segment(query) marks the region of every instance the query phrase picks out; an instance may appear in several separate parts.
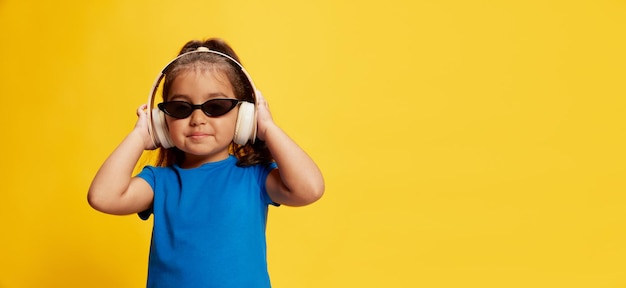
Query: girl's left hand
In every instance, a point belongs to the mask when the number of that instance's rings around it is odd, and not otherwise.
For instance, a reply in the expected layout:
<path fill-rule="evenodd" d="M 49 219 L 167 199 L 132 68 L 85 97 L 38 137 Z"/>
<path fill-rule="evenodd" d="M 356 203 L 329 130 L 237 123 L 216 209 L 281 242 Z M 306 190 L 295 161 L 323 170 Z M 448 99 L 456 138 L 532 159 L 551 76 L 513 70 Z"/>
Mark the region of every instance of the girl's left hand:
<path fill-rule="evenodd" d="M 269 106 L 266 100 L 260 91 L 258 90 L 255 91 L 257 103 L 257 136 L 260 140 L 265 141 L 267 128 L 273 125 L 275 125 L 270 111 L 269 110 Z"/>

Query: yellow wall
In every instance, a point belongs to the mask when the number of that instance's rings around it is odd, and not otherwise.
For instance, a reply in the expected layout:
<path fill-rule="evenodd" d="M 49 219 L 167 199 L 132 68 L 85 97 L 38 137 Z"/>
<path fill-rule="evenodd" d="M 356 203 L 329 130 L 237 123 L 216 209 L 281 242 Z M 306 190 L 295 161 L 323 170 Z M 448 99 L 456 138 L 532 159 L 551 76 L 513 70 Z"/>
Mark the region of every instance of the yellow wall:
<path fill-rule="evenodd" d="M 101 214 L 88 207 L 85 197 L 90 180 L 104 159 L 134 125 L 136 107 L 145 101 L 155 75 L 187 39 L 220 36 L 232 44 L 269 102 L 276 121 L 317 160 L 327 179 L 327 194 L 319 203 L 303 208 L 272 208 L 268 227 L 270 271 L 276 288 L 309 287 L 624 287 L 626 266 L 625 151 L 626 3 L 618 0 L 558 1 L 460 1 L 332 1 L 34 1 L 0 0 L 0 113 L 2 161 L 0 211 L 0 287 L 140 287 L 144 285 L 151 225 L 134 216 L 120 217 Z"/>

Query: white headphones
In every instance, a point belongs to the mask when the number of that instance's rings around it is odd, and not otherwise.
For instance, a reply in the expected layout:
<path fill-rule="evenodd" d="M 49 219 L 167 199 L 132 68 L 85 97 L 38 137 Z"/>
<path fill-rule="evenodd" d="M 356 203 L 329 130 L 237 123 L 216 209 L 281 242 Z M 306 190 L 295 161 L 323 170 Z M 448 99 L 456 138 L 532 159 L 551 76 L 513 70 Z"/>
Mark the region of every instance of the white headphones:
<path fill-rule="evenodd" d="M 150 92 L 148 100 L 148 108 L 150 111 L 148 118 L 149 123 L 148 127 L 151 138 L 155 147 L 170 148 L 175 147 L 169 135 L 169 131 L 165 119 L 165 114 L 158 108 L 154 107 L 154 97 L 162 80 L 166 75 L 165 73 L 168 69 L 170 65 L 183 56 L 194 53 L 212 53 L 226 58 L 237 66 L 242 71 L 250 85 L 253 96 L 256 100 L 256 89 L 252 80 L 248 73 L 240 63 L 228 55 L 217 51 L 210 50 L 205 47 L 198 47 L 196 50 L 182 54 L 172 60 L 165 66 L 157 77 Z M 244 145 L 249 141 L 255 141 L 257 131 L 256 118 L 256 104 L 243 101 L 240 105 L 235 129 L 235 133 L 233 141 L 237 144 Z"/>

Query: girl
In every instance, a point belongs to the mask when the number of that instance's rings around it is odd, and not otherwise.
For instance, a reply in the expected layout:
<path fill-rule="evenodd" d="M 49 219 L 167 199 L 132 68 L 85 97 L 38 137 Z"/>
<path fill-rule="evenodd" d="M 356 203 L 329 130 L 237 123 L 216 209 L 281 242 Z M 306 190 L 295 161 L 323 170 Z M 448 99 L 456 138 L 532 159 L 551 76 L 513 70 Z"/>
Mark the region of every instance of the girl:
<path fill-rule="evenodd" d="M 132 177 L 133 170 L 144 150 L 156 149 L 149 127 L 149 108 L 144 104 L 137 110 L 138 120 L 134 128 L 105 161 L 95 176 L 88 191 L 88 203 L 98 211 L 118 215 L 139 213 L 143 219 L 155 215 L 149 259 L 147 287 L 271 287 L 267 270 L 265 233 L 268 205 L 302 206 L 315 202 L 324 193 L 324 181 L 320 170 L 311 158 L 277 126 L 273 120 L 265 100 L 259 92 L 255 92 L 241 69 L 238 58 L 230 46 L 218 38 L 204 41 L 189 41 L 181 50 L 178 58 L 164 69 L 163 100 L 159 107 L 163 114 L 173 148 L 160 148 L 157 166 L 147 166 L 136 176 Z M 256 103 L 257 140 L 239 144 L 234 142 L 238 111 L 245 102 Z M 219 53 L 187 53 L 207 49 Z"/>

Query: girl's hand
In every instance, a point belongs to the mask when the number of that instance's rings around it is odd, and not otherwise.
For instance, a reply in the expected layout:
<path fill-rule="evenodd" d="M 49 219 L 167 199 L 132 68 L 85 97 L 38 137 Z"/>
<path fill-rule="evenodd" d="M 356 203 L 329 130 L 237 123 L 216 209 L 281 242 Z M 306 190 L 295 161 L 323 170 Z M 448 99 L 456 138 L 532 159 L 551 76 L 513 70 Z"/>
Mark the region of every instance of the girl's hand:
<path fill-rule="evenodd" d="M 266 132 L 269 126 L 275 125 L 271 113 L 269 110 L 269 106 L 266 100 L 260 91 L 256 89 L 257 109 L 257 137 L 261 140 L 265 141 L 266 137 Z"/>
<path fill-rule="evenodd" d="M 143 140 L 144 146 L 144 150 L 153 150 L 157 148 L 155 145 L 149 132 L 149 126 L 150 124 L 148 120 L 148 115 L 151 111 L 147 109 L 148 105 L 143 103 L 136 111 L 138 119 L 132 132 L 139 136 Z"/>

